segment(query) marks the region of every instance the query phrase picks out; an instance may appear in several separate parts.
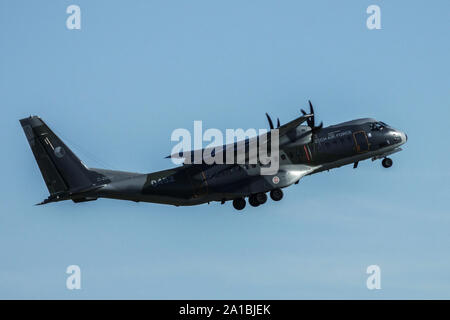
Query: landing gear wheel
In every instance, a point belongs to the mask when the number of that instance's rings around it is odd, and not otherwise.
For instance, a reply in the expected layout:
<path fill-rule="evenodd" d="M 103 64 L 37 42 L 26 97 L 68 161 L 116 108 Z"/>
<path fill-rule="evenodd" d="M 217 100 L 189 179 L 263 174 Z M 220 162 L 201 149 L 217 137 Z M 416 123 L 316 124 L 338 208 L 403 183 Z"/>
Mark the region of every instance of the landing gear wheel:
<path fill-rule="evenodd" d="M 270 196 L 272 200 L 276 201 L 280 201 L 283 197 L 283 193 L 281 189 L 277 188 L 278 189 L 275 189 L 270 192 Z"/>
<path fill-rule="evenodd" d="M 259 205 L 260 203 L 259 202 L 256 195 L 252 195 L 248 198 L 250 199 L 248 200 L 250 205 L 254 207 L 260 206 Z"/>
<path fill-rule="evenodd" d="M 258 193 L 257 195 L 256 193 L 256 198 L 258 202 L 261 206 L 263 204 L 267 201 L 267 197 L 266 193 Z"/>
<path fill-rule="evenodd" d="M 244 198 L 237 198 L 239 199 L 234 199 L 233 202 L 233 207 L 237 210 L 241 210 L 245 208 L 246 204 L 246 202 Z"/>
<path fill-rule="evenodd" d="M 391 158 L 384 158 L 382 162 L 382 164 L 384 168 L 388 168 L 392 166 L 393 162 Z"/>

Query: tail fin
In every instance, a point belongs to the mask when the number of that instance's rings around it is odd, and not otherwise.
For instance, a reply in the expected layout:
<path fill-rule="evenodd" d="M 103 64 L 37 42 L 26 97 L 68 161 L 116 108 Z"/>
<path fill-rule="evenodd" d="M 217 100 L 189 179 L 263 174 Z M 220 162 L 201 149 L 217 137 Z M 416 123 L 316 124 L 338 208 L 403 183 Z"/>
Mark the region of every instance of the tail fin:
<path fill-rule="evenodd" d="M 69 194 L 91 188 L 96 182 L 97 178 L 95 172 L 89 170 L 78 158 L 51 130 L 44 122 L 43 120 L 36 116 L 32 116 L 19 120 L 24 131 L 50 194 L 49 199 L 60 198 L 60 195 L 67 199 Z"/>

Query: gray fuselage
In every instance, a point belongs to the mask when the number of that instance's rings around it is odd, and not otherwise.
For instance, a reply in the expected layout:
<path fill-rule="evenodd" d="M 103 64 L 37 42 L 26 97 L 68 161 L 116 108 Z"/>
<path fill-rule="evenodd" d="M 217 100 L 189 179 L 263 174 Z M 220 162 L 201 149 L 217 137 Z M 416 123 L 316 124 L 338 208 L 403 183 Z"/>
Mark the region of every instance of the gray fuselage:
<path fill-rule="evenodd" d="M 138 174 L 97 169 L 90 169 L 107 178 L 108 183 L 92 191 L 76 195 L 81 200 L 88 200 L 100 197 L 177 205 L 194 205 L 214 201 L 225 201 L 270 191 L 276 188 L 284 188 L 298 182 L 304 176 L 369 159 L 378 159 L 400 150 L 399 146 L 405 143 L 407 139 L 406 134 L 374 119 L 364 118 L 322 128 L 311 137 L 311 129 L 307 126 L 300 126 L 296 129 L 298 138 L 284 143 L 280 146 L 279 159 L 279 171 L 273 175 L 260 175 L 259 164 L 195 164 L 185 165 L 171 169 L 147 174 Z"/>

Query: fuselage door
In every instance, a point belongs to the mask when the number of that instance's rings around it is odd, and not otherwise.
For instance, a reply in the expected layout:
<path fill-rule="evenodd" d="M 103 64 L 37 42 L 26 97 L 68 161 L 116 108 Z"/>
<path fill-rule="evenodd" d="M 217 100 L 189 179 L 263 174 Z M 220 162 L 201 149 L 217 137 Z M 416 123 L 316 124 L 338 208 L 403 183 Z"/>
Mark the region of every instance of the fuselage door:
<path fill-rule="evenodd" d="M 359 153 L 367 152 L 369 149 L 369 144 L 366 132 L 364 131 L 358 131 L 353 133 L 354 140 L 355 142 L 356 152 Z"/>

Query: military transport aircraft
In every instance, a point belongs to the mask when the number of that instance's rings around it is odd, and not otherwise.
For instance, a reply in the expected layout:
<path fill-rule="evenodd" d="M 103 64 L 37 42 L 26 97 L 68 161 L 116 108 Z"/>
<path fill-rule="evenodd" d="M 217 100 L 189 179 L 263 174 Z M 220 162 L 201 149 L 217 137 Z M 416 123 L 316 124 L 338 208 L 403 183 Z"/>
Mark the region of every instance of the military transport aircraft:
<path fill-rule="evenodd" d="M 232 201 L 234 209 L 241 210 L 246 206 L 246 197 L 251 206 L 256 207 L 265 203 L 269 192 L 271 200 L 278 201 L 283 197 L 282 189 L 298 182 L 302 177 L 349 164 L 356 168 L 359 161 L 370 159 L 382 159 L 382 165 L 386 168 L 391 167 L 393 162 L 388 156 L 401 150 L 400 146 L 407 141 L 407 135 L 403 132 L 395 129 L 383 122 L 370 118 L 358 119 L 326 127 L 321 123 L 316 127 L 313 106 L 309 101 L 310 111 L 308 115 L 302 108 L 300 117 L 284 125 L 278 120 L 275 129 L 271 117 L 266 113 L 271 131 L 278 129 L 279 139 L 279 171 L 272 175 L 261 175 L 259 171 L 261 164 L 237 164 L 208 164 L 204 162 L 197 164 L 186 164 L 170 169 L 146 174 L 90 168 L 84 165 L 79 159 L 38 116 L 31 116 L 20 121 L 50 194 L 50 196 L 39 204 L 43 204 L 65 200 L 72 200 L 76 203 L 104 198 L 149 202 L 179 206 L 195 205 L 215 201 L 221 202 Z M 225 151 L 228 147 L 237 148 L 236 144 L 223 146 Z"/>

